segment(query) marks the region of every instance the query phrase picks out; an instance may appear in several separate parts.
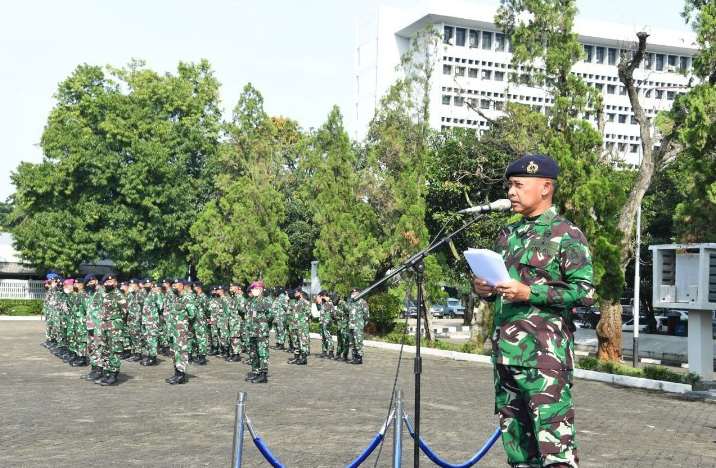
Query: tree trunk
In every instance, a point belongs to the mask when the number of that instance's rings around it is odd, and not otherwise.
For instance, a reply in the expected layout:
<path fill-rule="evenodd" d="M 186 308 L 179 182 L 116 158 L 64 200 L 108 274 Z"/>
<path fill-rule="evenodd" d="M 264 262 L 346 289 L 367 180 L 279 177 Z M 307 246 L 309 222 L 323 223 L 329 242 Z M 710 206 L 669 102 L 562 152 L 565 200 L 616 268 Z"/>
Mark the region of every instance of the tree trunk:
<path fill-rule="evenodd" d="M 605 301 L 601 306 L 601 314 L 596 329 L 598 340 L 597 358 L 615 361 L 620 361 L 622 358 L 622 341 L 621 318 L 622 308 L 620 304 L 609 301 Z"/>
<path fill-rule="evenodd" d="M 489 320 L 489 306 L 483 300 L 473 300 L 474 295 L 471 295 L 472 311 L 471 333 L 469 341 L 476 346 L 477 349 L 483 349 L 485 343 L 488 337 L 489 332 L 488 328 Z"/>
<path fill-rule="evenodd" d="M 433 328 L 432 315 L 430 314 L 425 301 L 426 293 L 425 289 L 425 285 L 423 283 L 422 290 L 423 304 L 418 305 L 419 309 L 419 313 L 420 317 L 418 319 L 422 317 L 424 324 L 424 335 L 428 343 L 434 343 L 435 339 L 435 333 Z"/>

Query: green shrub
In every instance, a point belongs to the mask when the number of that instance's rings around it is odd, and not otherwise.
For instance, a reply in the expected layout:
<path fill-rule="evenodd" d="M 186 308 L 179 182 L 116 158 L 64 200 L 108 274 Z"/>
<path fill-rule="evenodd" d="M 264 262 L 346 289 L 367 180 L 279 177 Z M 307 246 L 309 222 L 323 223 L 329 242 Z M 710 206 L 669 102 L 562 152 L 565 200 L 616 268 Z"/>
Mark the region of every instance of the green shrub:
<path fill-rule="evenodd" d="M 577 359 L 577 367 L 586 370 L 595 371 L 599 364 L 599 360 L 593 357 L 584 356 Z"/>
<path fill-rule="evenodd" d="M 699 382 L 702 378 L 697 374 L 691 373 L 685 374 L 681 374 L 673 371 L 663 366 L 644 366 L 643 371 L 644 377 L 649 379 L 656 380 L 679 383 L 693 384 Z"/>
<path fill-rule="evenodd" d="M 622 375 L 636 377 L 641 377 L 653 380 L 688 384 L 692 385 L 700 381 L 701 377 L 697 374 L 691 373 L 684 375 L 670 370 L 663 366 L 646 366 L 642 369 L 634 368 L 625 364 L 604 360 L 599 360 L 593 357 L 579 357 L 576 365 L 578 368 L 617 375 Z"/>
<path fill-rule="evenodd" d="M 44 301 L 39 299 L 0 299 L 0 315 L 17 316 L 26 316 L 41 315 Z"/>
<path fill-rule="evenodd" d="M 368 302 L 370 313 L 370 321 L 375 324 L 376 332 L 381 335 L 390 333 L 394 330 L 395 324 L 395 320 L 399 315 L 401 307 L 401 303 L 399 299 L 388 293 L 381 293 L 373 295 L 368 298 Z"/>

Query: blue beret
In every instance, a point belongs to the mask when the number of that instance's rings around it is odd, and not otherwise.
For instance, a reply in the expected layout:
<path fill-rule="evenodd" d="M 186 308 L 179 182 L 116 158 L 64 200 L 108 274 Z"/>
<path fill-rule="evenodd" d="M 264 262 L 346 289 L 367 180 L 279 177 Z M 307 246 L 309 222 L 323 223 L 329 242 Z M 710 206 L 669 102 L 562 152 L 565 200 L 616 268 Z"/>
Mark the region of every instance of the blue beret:
<path fill-rule="evenodd" d="M 96 280 L 97 279 L 95 275 L 93 274 L 87 274 L 84 278 L 84 283 L 87 283 L 92 280 Z"/>
<path fill-rule="evenodd" d="M 162 284 L 163 283 L 171 284 L 172 283 L 172 279 L 170 278 L 166 278 L 162 280 Z"/>
<path fill-rule="evenodd" d="M 152 277 L 148 277 L 143 280 L 144 283 L 153 283 L 153 279 Z"/>
<path fill-rule="evenodd" d="M 199 281 L 195 281 L 194 283 L 193 281 L 193 286 L 195 286 L 203 288 L 204 286 L 203 282 Z"/>
<path fill-rule="evenodd" d="M 508 179 L 513 176 L 518 177 L 535 177 L 557 179 L 560 170 L 558 165 L 554 159 L 547 155 L 541 154 L 536 154 L 532 155 L 527 155 L 520 158 L 508 166 L 505 172 L 505 178 Z"/>
<path fill-rule="evenodd" d="M 176 284 L 174 283 L 183 284 L 181 285 L 185 284 L 185 280 L 182 278 L 178 278 L 178 277 L 171 280 L 171 284 Z"/>
<path fill-rule="evenodd" d="M 131 278 L 128 282 L 128 284 L 139 284 L 140 282 L 141 281 L 137 278 Z"/>
<path fill-rule="evenodd" d="M 103 283 L 108 280 L 115 280 L 117 279 L 116 274 L 112 273 L 107 273 L 102 277 L 101 282 Z"/>
<path fill-rule="evenodd" d="M 58 278 L 59 276 L 58 274 L 54 273 L 49 273 L 46 275 L 46 279 L 51 279 Z"/>

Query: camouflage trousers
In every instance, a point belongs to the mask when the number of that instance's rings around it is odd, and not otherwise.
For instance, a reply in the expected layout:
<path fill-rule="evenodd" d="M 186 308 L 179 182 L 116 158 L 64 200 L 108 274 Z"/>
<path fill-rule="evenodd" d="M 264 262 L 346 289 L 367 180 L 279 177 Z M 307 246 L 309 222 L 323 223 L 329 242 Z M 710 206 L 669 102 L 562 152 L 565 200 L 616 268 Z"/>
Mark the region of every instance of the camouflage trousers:
<path fill-rule="evenodd" d="M 252 371 L 256 374 L 263 372 L 268 373 L 269 353 L 269 344 L 270 340 L 268 336 L 249 337 L 249 357 L 251 361 Z"/>
<path fill-rule="evenodd" d="M 287 321 L 287 332 L 289 343 L 289 349 L 299 349 L 298 326 L 296 319 L 291 319 Z"/>
<path fill-rule="evenodd" d="M 129 337 L 129 346 L 133 352 L 137 353 L 141 352 L 143 345 L 142 320 L 141 312 L 129 314 L 127 320 L 127 329 Z"/>
<path fill-rule="evenodd" d="M 496 412 L 499 416 L 503 443 L 509 465 L 521 467 L 539 467 L 548 466 L 577 468 L 579 462 L 575 436 L 574 413 L 570 388 L 573 380 L 573 370 L 563 370 L 543 369 L 495 364 L 494 376 L 496 396 L 495 401 Z"/>
<path fill-rule="evenodd" d="M 208 342 L 209 338 L 206 320 L 205 318 L 195 318 L 191 323 L 192 332 L 188 345 L 188 350 L 190 354 L 195 353 L 198 355 L 206 355 L 208 351 Z"/>
<path fill-rule="evenodd" d="M 122 318 L 113 318 L 103 322 L 101 333 L 102 340 L 101 347 L 101 367 L 108 372 L 119 372 L 121 361 L 119 355 L 123 350 L 124 343 L 123 339 L 124 335 L 124 322 Z"/>
<path fill-rule="evenodd" d="M 279 316 L 274 322 L 274 326 L 275 338 L 277 345 L 282 345 L 285 343 L 287 335 L 287 328 L 288 330 L 285 314 L 283 316 Z"/>
<path fill-rule="evenodd" d="M 231 354 L 238 355 L 245 347 L 242 338 L 242 330 L 245 326 L 244 320 L 237 316 L 230 319 L 229 328 L 229 334 L 230 338 L 229 342 L 231 349 Z"/>
<path fill-rule="evenodd" d="M 310 352 L 310 345 L 309 324 L 308 320 L 300 320 L 296 329 L 296 341 L 294 349 L 294 354 L 298 355 L 302 354 L 307 356 Z"/>
<path fill-rule="evenodd" d="M 92 366 L 101 367 L 103 366 L 102 359 L 102 345 L 103 345 L 101 328 L 97 328 L 87 329 L 87 346 L 86 353 Z"/>
<path fill-rule="evenodd" d="M 339 327 L 336 334 L 337 338 L 336 355 L 338 356 L 343 355 L 347 356 L 349 351 L 348 340 L 348 329 L 343 327 Z"/>
<path fill-rule="evenodd" d="M 164 311 L 160 311 L 158 315 L 157 330 L 157 338 L 159 346 L 163 348 L 169 346 L 170 346 L 170 334 L 169 327 L 166 314 Z"/>
<path fill-rule="evenodd" d="M 178 319 L 174 318 L 169 326 L 171 346 L 171 357 L 174 363 L 175 369 L 180 372 L 186 372 L 188 364 L 188 345 L 187 341 L 188 323 L 186 319 Z"/>
<path fill-rule="evenodd" d="M 353 356 L 363 356 L 364 346 L 363 347 L 364 333 L 362 326 L 361 328 L 356 327 L 355 329 L 348 329 L 349 334 L 348 345 L 349 350 L 352 352 Z"/>
<path fill-rule="evenodd" d="M 332 334 L 332 321 L 326 320 L 320 328 L 322 345 L 322 352 L 326 353 L 334 351 L 334 346 Z"/>
<path fill-rule="evenodd" d="M 216 323 L 218 339 L 219 339 L 219 347 L 227 349 L 230 347 L 229 324 L 228 316 L 218 318 Z"/>
<path fill-rule="evenodd" d="M 87 353 L 87 342 L 88 338 L 87 333 L 86 324 L 82 317 L 75 315 L 74 342 L 74 349 L 73 349 L 78 356 L 85 356 Z"/>
<path fill-rule="evenodd" d="M 143 312 L 142 329 L 144 339 L 144 343 L 146 347 L 148 356 L 157 356 L 158 336 L 158 315 L 156 311 L 146 310 Z"/>

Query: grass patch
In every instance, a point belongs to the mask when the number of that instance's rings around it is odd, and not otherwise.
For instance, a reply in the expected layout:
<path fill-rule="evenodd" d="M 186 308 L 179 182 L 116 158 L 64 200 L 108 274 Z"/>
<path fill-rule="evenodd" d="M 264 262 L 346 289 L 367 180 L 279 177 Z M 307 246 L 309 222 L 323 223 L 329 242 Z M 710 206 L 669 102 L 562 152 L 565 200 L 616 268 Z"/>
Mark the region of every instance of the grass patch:
<path fill-rule="evenodd" d="M 41 315 L 44 301 L 40 299 L 0 299 L 0 315 L 17 316 L 30 316 Z"/>
<path fill-rule="evenodd" d="M 701 380 L 700 376 L 694 373 L 682 374 L 673 371 L 663 366 L 651 365 L 647 365 L 642 369 L 633 367 L 620 363 L 604 360 L 599 360 L 593 357 L 582 357 L 577 360 L 576 367 L 581 369 L 594 371 L 616 375 L 621 375 L 644 378 L 655 380 L 693 385 Z"/>
<path fill-rule="evenodd" d="M 433 343 L 429 343 L 425 338 L 421 338 L 421 347 L 473 354 L 486 355 L 490 355 L 492 351 L 479 349 L 473 344 L 469 342 L 460 344 L 447 342 L 436 339 Z M 392 332 L 380 337 L 373 337 L 374 339 L 391 343 L 400 344 L 404 344 L 408 346 L 416 346 L 416 340 L 414 334 L 407 334 L 405 323 L 397 323 L 395 328 Z"/>

